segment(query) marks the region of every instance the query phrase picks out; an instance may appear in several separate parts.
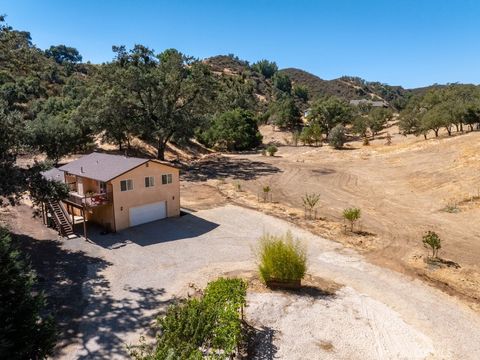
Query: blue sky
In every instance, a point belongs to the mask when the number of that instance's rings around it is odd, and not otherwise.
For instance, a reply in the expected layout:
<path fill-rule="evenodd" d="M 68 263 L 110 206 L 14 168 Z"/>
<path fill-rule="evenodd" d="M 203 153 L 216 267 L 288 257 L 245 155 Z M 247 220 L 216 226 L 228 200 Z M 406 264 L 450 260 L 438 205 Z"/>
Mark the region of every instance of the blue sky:
<path fill-rule="evenodd" d="M 64 44 L 76 47 L 86 60 L 96 63 L 112 60 L 111 46 L 124 44 L 129 47 L 136 43 L 147 45 L 158 51 L 173 47 L 189 55 L 202 58 L 220 54 L 232 53 L 251 62 L 264 58 L 276 61 L 281 68 L 294 67 L 309 71 L 325 79 L 330 79 L 345 75 L 359 76 L 368 80 L 409 87 L 425 86 L 434 83 L 461 82 L 480 83 L 480 0 L 333 0 L 329 1 L 217 0 L 150 1 L 146 0 L 84 0 L 80 1 L 58 0 L 0 0 L 0 13 L 7 14 L 7 23 L 17 29 L 30 31 L 35 44 L 41 48 L 46 48 L 53 44 Z"/>

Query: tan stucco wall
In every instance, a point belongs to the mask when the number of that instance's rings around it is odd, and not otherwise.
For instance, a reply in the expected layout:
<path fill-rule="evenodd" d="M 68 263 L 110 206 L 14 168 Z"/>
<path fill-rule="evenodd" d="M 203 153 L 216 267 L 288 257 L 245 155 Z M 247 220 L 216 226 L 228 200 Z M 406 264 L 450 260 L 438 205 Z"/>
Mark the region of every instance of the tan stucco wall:
<path fill-rule="evenodd" d="M 115 230 L 114 229 L 114 220 L 113 205 L 102 205 L 104 206 L 99 206 L 92 209 L 91 212 L 87 212 L 87 220 L 95 223 L 107 228 L 111 231 Z"/>
<path fill-rule="evenodd" d="M 180 215 L 180 189 L 179 170 L 150 160 L 147 164 L 144 164 L 116 178 L 111 181 L 113 191 L 113 195 L 116 232 L 129 227 L 129 208 L 139 206 L 161 201 L 166 201 L 167 213 L 168 218 Z M 133 190 L 122 192 L 120 190 L 120 181 L 128 179 L 133 180 Z M 161 185 L 161 174 L 172 174 L 172 184 Z M 147 188 L 145 186 L 145 177 L 154 175 L 155 181 L 155 186 Z"/>

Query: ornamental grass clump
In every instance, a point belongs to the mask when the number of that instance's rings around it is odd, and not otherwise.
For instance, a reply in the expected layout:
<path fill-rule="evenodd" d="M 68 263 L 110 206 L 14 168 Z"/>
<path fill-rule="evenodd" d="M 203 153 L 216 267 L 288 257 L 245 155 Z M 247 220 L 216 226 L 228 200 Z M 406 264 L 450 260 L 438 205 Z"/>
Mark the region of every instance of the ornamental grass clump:
<path fill-rule="evenodd" d="M 299 281 L 305 276 L 307 267 L 306 263 L 307 257 L 305 246 L 298 239 L 294 239 L 290 231 L 283 235 L 276 235 L 264 234 L 260 239 L 258 255 L 259 259 L 259 270 L 262 280 L 266 283 L 273 281 L 287 282 L 292 281 Z"/>

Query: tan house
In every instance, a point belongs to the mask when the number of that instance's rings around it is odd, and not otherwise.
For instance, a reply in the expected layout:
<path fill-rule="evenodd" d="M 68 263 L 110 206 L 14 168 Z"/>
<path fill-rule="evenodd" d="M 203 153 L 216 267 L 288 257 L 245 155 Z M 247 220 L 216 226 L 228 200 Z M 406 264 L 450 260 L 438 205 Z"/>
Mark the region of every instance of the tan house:
<path fill-rule="evenodd" d="M 178 216 L 180 212 L 180 192 L 179 169 L 163 161 L 98 153 L 94 152 L 60 167 L 44 172 L 43 176 L 48 179 L 65 182 L 70 190 L 69 197 L 60 204 L 46 204 L 46 210 L 50 212 L 58 228 L 64 227 L 66 231 L 58 231 L 69 233 L 67 222 L 74 223 L 76 219 L 97 223 L 109 231 L 118 231 L 134 226 L 168 217 Z"/>

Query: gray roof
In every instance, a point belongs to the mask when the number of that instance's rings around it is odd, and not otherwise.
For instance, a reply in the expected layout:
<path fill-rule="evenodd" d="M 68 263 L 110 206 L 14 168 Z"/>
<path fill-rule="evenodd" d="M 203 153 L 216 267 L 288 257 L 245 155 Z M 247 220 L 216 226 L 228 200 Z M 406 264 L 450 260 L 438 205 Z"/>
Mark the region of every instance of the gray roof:
<path fill-rule="evenodd" d="M 54 168 L 41 172 L 41 175 L 46 179 L 50 181 L 55 181 L 64 182 L 64 172 L 59 170 L 58 168 Z"/>
<path fill-rule="evenodd" d="M 63 166 L 59 167 L 59 170 L 64 171 L 79 176 L 85 177 L 104 182 L 106 182 L 132 169 L 149 161 L 150 160 L 146 159 L 101 153 L 93 152 Z"/>

